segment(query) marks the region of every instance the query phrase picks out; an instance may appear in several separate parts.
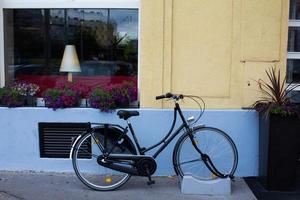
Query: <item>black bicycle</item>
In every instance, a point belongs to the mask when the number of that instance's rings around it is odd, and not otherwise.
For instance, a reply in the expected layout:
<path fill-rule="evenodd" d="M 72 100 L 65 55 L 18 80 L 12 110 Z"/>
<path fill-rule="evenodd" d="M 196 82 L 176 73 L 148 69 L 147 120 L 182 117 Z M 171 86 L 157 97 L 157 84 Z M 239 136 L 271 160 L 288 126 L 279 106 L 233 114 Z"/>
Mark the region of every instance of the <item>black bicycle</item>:
<path fill-rule="evenodd" d="M 147 148 L 140 146 L 132 126 L 129 119 L 131 117 L 140 115 L 138 111 L 118 110 L 117 115 L 128 122 L 125 128 L 115 124 L 100 124 L 96 123 L 94 127 L 77 137 L 71 149 L 70 155 L 72 159 L 74 170 L 78 178 L 87 186 L 93 189 L 102 191 L 111 190 L 118 188 L 127 182 L 132 175 L 139 176 L 144 176 L 149 178 L 148 184 L 154 183 L 150 176 L 155 173 L 157 166 L 155 159 L 170 143 L 177 135 L 181 134 L 173 150 L 173 164 L 175 172 L 178 176 L 191 175 L 200 180 L 209 180 L 217 178 L 232 178 L 237 167 L 238 159 L 238 153 L 235 145 L 231 138 L 224 132 L 216 128 L 195 124 L 200 118 L 204 112 L 205 108 L 205 104 L 201 97 L 186 95 L 178 95 L 167 93 L 167 94 L 155 97 L 157 100 L 167 98 L 174 101 L 175 105 L 174 110 L 174 118 L 169 132 L 156 144 Z M 200 112 L 198 118 L 191 117 L 186 120 L 179 105 L 179 101 L 184 98 L 188 98 L 199 104 Z M 182 123 L 178 129 L 173 131 L 176 123 L 178 113 Z M 145 153 L 159 146 L 154 155 L 147 155 Z M 127 135 L 130 130 L 133 140 Z M 202 107 L 199 100 L 203 103 Z"/>

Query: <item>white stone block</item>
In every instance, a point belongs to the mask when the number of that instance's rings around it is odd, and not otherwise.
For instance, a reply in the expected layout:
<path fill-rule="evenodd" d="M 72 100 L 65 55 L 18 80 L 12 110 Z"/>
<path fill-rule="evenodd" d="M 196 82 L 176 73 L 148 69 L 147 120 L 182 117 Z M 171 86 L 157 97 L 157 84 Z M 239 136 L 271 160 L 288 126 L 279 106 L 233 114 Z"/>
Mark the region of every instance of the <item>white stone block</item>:
<path fill-rule="evenodd" d="M 87 107 L 87 99 L 81 99 L 80 101 L 80 105 L 78 106 L 83 107 Z"/>
<path fill-rule="evenodd" d="M 230 195 L 231 193 L 231 182 L 230 178 L 222 179 L 219 178 L 214 180 L 199 180 L 193 177 L 194 176 L 186 175 L 188 176 L 184 176 L 181 182 L 181 193 L 184 194 L 192 194 L 211 195 Z"/>
<path fill-rule="evenodd" d="M 37 106 L 40 107 L 45 107 L 45 102 L 43 98 L 37 98 Z"/>

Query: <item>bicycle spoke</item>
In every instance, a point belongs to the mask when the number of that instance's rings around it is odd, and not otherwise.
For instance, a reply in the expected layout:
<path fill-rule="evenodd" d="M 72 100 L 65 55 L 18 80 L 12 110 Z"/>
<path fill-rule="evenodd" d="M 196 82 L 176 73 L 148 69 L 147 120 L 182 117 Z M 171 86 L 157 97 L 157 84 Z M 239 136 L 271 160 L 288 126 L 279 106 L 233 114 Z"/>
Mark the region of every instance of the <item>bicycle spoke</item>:
<path fill-rule="evenodd" d="M 79 151 L 82 152 L 87 153 L 91 156 L 95 158 L 98 158 L 99 156 L 91 153 L 88 151 L 80 149 Z M 76 149 L 75 147 L 74 149 Z"/>
<path fill-rule="evenodd" d="M 97 141 L 93 133 L 91 135 L 97 145 L 101 152 L 104 152 L 104 148 L 101 143 L 102 142 L 97 142 Z"/>
<path fill-rule="evenodd" d="M 201 157 L 200 159 L 196 159 L 189 161 L 181 162 L 180 165 L 181 165 L 194 162 L 198 161 L 202 161 Z"/>
<path fill-rule="evenodd" d="M 98 190 L 110 190 L 115 189 L 127 182 L 130 177 L 130 175 L 126 173 L 120 172 L 116 170 L 107 168 L 103 166 L 98 164 L 97 159 L 94 159 L 99 157 L 95 153 L 102 155 L 101 144 L 102 138 L 101 132 L 90 134 L 85 135 L 76 143 L 72 160 L 74 170 L 78 178 L 87 186 L 93 189 Z M 127 150 L 136 148 L 132 146 L 116 146 L 112 153 L 116 153 L 125 152 L 128 154 L 129 150 Z M 78 155 L 82 153 L 86 153 L 93 156 L 93 159 L 85 159 L 80 159 L 80 155 Z M 111 140 L 111 138 L 108 138 L 108 145 L 110 145 L 116 142 Z M 91 153 L 86 147 L 86 145 L 91 146 Z M 128 165 L 128 163 L 120 162 L 120 165 Z M 121 149 L 125 149 L 127 151 L 122 151 Z"/>
<path fill-rule="evenodd" d="M 223 150 L 216 154 L 217 153 L 212 154 L 214 153 L 208 155 L 212 155 L 210 157 L 215 159 L 218 158 L 223 158 L 225 154 L 226 155 L 228 154 L 226 153 L 231 153 L 231 149 L 230 151 L 229 147 L 226 147 L 229 149 L 227 151 L 223 149 Z"/>
<path fill-rule="evenodd" d="M 205 163 L 201 158 L 199 154 L 197 158 L 196 151 L 187 135 L 183 136 L 177 143 L 175 147 L 176 148 L 175 163 L 179 164 L 175 166 L 176 171 L 181 177 L 185 174 L 191 174 L 201 180 L 209 180 L 217 178 L 214 174 L 215 171 L 218 171 L 222 174 L 232 174 L 235 172 L 237 165 L 237 159 L 236 148 L 230 138 L 223 132 L 217 129 L 208 127 L 204 127 L 195 130 L 193 134 L 196 142 L 199 149 L 210 158 L 211 163 Z"/>

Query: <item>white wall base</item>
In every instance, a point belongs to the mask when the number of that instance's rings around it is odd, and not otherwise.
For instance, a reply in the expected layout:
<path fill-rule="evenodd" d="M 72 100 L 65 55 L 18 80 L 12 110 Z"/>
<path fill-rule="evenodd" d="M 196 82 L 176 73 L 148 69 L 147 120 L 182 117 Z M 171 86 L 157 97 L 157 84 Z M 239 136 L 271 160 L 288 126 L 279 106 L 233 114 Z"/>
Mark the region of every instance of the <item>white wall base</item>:
<path fill-rule="evenodd" d="M 38 122 L 90 122 L 119 124 L 126 127 L 126 122 L 118 117 L 115 112 L 107 113 L 100 112 L 98 109 L 86 108 L 73 108 L 59 109 L 55 110 L 43 107 L 28 107 L 12 108 L 0 107 L 0 170 L 20 171 L 25 170 L 57 172 L 73 172 L 72 162 L 68 159 L 48 158 L 40 158 L 40 152 Z M 237 147 L 239 155 L 239 163 L 235 175 L 236 177 L 251 176 L 258 176 L 258 144 L 259 140 L 258 115 L 256 112 L 247 110 L 207 110 L 201 119 L 199 123 L 219 128 L 228 133 L 235 143 Z M 141 146 L 148 147 L 158 142 L 169 130 L 173 117 L 173 110 L 169 109 L 138 109 L 140 116 L 131 118 L 131 122 L 133 126 Z M 157 176 L 167 176 L 174 175 L 172 160 L 173 149 L 178 136 L 156 159 L 158 168 L 154 175 Z M 199 115 L 199 110 L 183 110 L 184 117 L 195 116 Z M 146 155 L 153 155 L 155 151 L 153 150 Z"/>
<path fill-rule="evenodd" d="M 189 175 L 185 176 L 184 176 L 181 182 L 181 193 L 184 194 L 192 194 L 211 195 L 230 195 L 231 193 L 231 181 L 229 178 L 223 179 L 218 179 L 206 181 L 199 180 Z"/>

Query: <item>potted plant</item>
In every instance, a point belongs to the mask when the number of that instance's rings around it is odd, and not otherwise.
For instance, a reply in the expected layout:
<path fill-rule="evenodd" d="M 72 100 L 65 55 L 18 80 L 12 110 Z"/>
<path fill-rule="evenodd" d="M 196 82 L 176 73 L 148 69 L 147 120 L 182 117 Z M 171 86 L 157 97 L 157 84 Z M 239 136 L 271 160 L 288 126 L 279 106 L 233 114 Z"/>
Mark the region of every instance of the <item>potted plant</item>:
<path fill-rule="evenodd" d="M 15 90 L 18 94 L 22 96 L 24 101 L 24 106 L 32 106 L 30 107 L 36 106 L 36 94 L 39 90 L 39 86 L 35 84 L 31 83 L 23 82 L 16 82 L 10 86 L 12 90 Z"/>
<path fill-rule="evenodd" d="M 49 89 L 44 92 L 44 96 L 45 106 L 49 108 L 53 108 L 54 110 L 60 108 L 67 108 L 74 107 L 78 106 L 79 98 L 78 94 L 72 90 L 68 89 L 50 88 L 52 89 Z"/>
<path fill-rule="evenodd" d="M 87 107 L 87 99 L 89 96 L 90 91 L 91 91 L 89 87 L 81 83 L 77 82 L 75 82 L 63 81 L 58 83 L 56 88 L 62 89 L 65 90 L 71 90 L 75 92 L 79 97 L 80 99 L 79 106 L 82 107 Z"/>
<path fill-rule="evenodd" d="M 300 143 L 300 131 L 299 108 L 296 104 L 292 103 L 290 98 L 291 92 L 297 85 L 289 84 L 285 87 L 286 77 L 281 81 L 280 71 L 277 72 L 274 68 L 265 71 L 268 77 L 268 81 L 266 82 L 261 79 L 257 81 L 259 89 L 263 96 L 252 105 L 260 113 L 259 158 L 259 173 L 260 179 L 267 190 L 279 190 L 283 191 L 290 190 L 294 190 L 296 186 L 297 160 L 298 160 Z"/>
<path fill-rule="evenodd" d="M 11 107 L 17 107 L 24 106 L 24 100 L 20 94 L 15 90 L 14 89 L 5 87 L 0 90 L 0 104 L 4 106 Z"/>
<path fill-rule="evenodd" d="M 131 82 L 123 82 L 125 83 L 115 85 L 107 89 L 111 94 L 114 100 L 116 107 L 121 108 L 129 108 L 131 103 L 137 100 L 137 90 L 133 83 Z"/>
<path fill-rule="evenodd" d="M 0 88 L 0 106 L 5 106 L 4 102 L 4 98 L 7 93 L 7 88 Z"/>
<path fill-rule="evenodd" d="M 89 97 L 89 102 L 92 108 L 100 109 L 100 110 L 104 112 L 109 112 L 116 108 L 115 103 L 113 97 L 109 92 L 99 87 L 96 87 L 91 93 Z"/>

